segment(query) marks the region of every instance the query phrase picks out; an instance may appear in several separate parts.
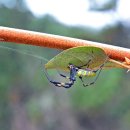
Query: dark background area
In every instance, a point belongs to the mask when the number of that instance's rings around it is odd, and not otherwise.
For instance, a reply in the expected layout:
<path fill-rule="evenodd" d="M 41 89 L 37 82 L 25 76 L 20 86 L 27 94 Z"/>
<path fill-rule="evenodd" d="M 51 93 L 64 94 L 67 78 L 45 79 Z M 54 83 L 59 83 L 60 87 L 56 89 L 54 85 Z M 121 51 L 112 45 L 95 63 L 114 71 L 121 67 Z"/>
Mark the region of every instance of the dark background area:
<path fill-rule="evenodd" d="M 130 130 L 130 85 L 129 78 L 130 74 L 125 72 L 127 70 L 119 69 L 103 70 L 98 80 L 94 85 L 86 88 L 83 87 L 81 82 L 78 79 L 71 89 L 57 88 L 50 84 L 43 73 L 43 65 L 47 62 L 27 55 L 17 53 L 0 47 L 0 130 L 67 130 L 115 130 Z M 41 17 L 35 17 L 29 10 L 23 0 L 4 0 L 8 2 L 5 2 L 0 1 L 0 26 L 10 27 L 29 30 L 77 38 L 95 41 L 130 48 L 130 25 L 128 21 L 127 22 L 120 19 L 112 26 L 107 26 L 97 31 L 93 28 L 89 27 L 84 28 L 80 26 L 68 26 L 59 22 L 55 17 L 49 15 L 45 15 Z M 11 43 L 5 43 L 1 42 L 0 46 L 4 46 L 20 50 L 21 51 L 41 56 L 45 58 L 50 59 L 60 52 L 59 50 L 23 45 L 19 45 Z M 116 7 L 118 0 L 108 1 L 108 4 L 101 6 L 96 5 L 95 0 L 90 0 L 90 10 L 102 13 L 112 10 L 116 14 Z M 10 2 L 14 2 L 14 6 L 10 6 Z M 52 77 L 58 80 L 58 77 L 54 76 Z M 50 73 L 55 74 L 55 71 Z"/>

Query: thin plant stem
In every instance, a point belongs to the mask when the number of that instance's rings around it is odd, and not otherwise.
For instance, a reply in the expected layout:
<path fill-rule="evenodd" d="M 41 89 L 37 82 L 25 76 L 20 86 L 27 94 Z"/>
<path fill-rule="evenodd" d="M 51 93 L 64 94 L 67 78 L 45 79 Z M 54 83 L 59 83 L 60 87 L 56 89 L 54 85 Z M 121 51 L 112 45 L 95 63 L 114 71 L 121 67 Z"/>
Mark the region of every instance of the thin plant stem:
<path fill-rule="evenodd" d="M 101 43 L 84 40 L 73 38 L 61 36 L 49 34 L 42 33 L 31 31 L 24 30 L 20 29 L 16 29 L 7 27 L 4 27 L 0 26 L 0 41 L 5 42 L 11 42 L 19 44 L 23 44 L 39 46 L 44 47 L 59 49 L 63 49 L 64 50 L 72 47 L 83 46 L 93 46 L 98 47 L 103 49 L 109 57 L 115 60 L 121 61 L 125 61 L 125 57 L 128 57 L 126 58 L 130 59 L 130 49 L 125 48 L 121 47 L 113 46 L 114 45 L 109 45 Z"/>

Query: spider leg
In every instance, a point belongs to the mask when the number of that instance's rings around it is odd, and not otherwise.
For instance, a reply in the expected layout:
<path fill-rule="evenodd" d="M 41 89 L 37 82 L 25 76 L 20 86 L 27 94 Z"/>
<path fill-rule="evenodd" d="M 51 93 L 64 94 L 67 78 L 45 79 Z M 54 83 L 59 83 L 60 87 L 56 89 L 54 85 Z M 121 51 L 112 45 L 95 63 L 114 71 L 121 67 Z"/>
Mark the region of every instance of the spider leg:
<path fill-rule="evenodd" d="M 78 66 L 79 70 L 80 69 L 85 66 L 87 66 L 87 68 L 89 68 L 89 64 L 91 61 L 91 59 L 89 59 L 89 61 L 85 64 L 81 66 Z"/>
<path fill-rule="evenodd" d="M 99 71 L 95 79 L 93 79 L 95 80 L 87 84 L 84 84 L 84 82 L 83 82 L 83 86 L 86 87 L 94 84 L 97 80 L 101 72 L 102 68 L 98 69 Z M 96 70 L 95 74 L 97 72 Z M 82 80 L 81 79 L 81 81 L 82 81 Z"/>
<path fill-rule="evenodd" d="M 50 80 L 51 83 L 58 87 L 70 88 L 74 83 L 74 81 L 70 81 L 67 83 L 58 82 Z"/>
<path fill-rule="evenodd" d="M 69 82 L 67 83 L 65 83 L 54 81 L 50 79 L 46 69 L 44 71 L 47 78 L 51 83 L 58 87 L 70 88 L 74 83 L 76 79 L 75 77 L 77 72 L 75 67 L 72 65 L 68 66 L 70 67 L 70 73 Z M 61 76 L 66 78 L 67 76 L 61 74 Z"/>
<path fill-rule="evenodd" d="M 102 69 L 107 61 L 108 57 L 107 57 L 105 61 L 102 65 L 100 65 L 98 69 L 94 70 L 92 70 L 92 72 L 97 73 L 97 71 L 99 71 L 96 77 L 93 82 L 86 84 L 84 84 L 84 80 L 83 82 L 82 77 L 79 77 L 83 83 L 83 85 L 84 87 L 92 85 L 96 82 L 102 70 Z"/>
<path fill-rule="evenodd" d="M 81 76 L 79 76 L 79 78 L 82 82 L 84 87 L 86 87 L 92 85 L 96 82 L 98 78 L 100 73 L 101 73 L 102 68 L 98 69 L 99 71 L 99 72 L 95 79 L 93 79 L 95 80 L 87 84 L 85 84 Z M 95 73 L 96 73 L 96 72 L 95 71 Z"/>
<path fill-rule="evenodd" d="M 84 87 L 85 84 L 81 76 L 79 76 L 79 78 L 82 82 Z"/>
<path fill-rule="evenodd" d="M 107 61 L 109 57 L 107 57 L 104 63 L 100 65 L 98 69 L 92 71 L 96 73 L 97 71 L 101 69 L 101 71 Z"/>
<path fill-rule="evenodd" d="M 63 77 L 67 79 L 70 79 L 70 77 L 62 74 L 57 70 L 58 74 Z"/>

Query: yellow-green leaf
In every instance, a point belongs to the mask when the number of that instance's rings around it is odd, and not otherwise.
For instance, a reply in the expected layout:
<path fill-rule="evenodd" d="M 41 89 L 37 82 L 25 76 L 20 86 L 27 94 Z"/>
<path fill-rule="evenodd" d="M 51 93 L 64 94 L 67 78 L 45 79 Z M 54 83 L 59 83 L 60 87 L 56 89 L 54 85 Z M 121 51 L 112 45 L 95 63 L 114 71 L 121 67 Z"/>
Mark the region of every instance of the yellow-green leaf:
<path fill-rule="evenodd" d="M 108 56 L 106 54 L 103 49 L 96 47 L 88 46 L 90 47 L 84 46 L 79 46 L 81 47 L 76 47 L 65 50 L 60 53 L 53 58 L 49 61 L 47 62 L 49 63 L 45 64 L 45 68 L 48 69 L 55 69 L 68 70 L 68 67 L 69 63 L 73 64 L 78 67 L 78 66 L 82 66 L 87 64 L 89 60 L 91 60 L 89 64 L 89 68 L 94 68 L 99 66 L 105 62 Z"/>

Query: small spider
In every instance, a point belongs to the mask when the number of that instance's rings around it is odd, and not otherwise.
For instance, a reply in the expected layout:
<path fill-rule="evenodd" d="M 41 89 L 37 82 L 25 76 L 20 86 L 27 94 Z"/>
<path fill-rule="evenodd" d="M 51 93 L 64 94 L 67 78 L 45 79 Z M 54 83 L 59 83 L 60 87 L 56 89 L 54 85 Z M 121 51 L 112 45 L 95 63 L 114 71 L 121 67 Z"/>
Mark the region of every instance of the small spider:
<path fill-rule="evenodd" d="M 69 82 L 67 83 L 60 82 L 54 81 L 50 79 L 46 70 L 45 69 L 45 74 L 48 80 L 53 84 L 58 87 L 70 88 L 74 83 L 76 80 L 76 74 L 82 82 L 84 87 L 94 84 L 98 78 L 101 71 L 106 61 L 101 65 L 100 64 L 99 68 L 95 70 L 87 68 L 89 67 L 89 64 L 91 60 L 89 60 L 88 63 L 82 66 L 76 66 L 70 63 L 68 66 L 68 67 L 70 71 L 70 75 L 69 77 L 59 73 L 59 75 L 67 79 L 69 79 Z M 96 74 L 99 70 L 99 73 L 98 73 L 96 78 L 90 83 L 86 84 L 84 83 L 82 78 L 85 77 L 91 77 L 96 76 Z M 85 67 L 83 66 L 88 66 L 84 69 L 81 68 L 83 67 Z"/>

